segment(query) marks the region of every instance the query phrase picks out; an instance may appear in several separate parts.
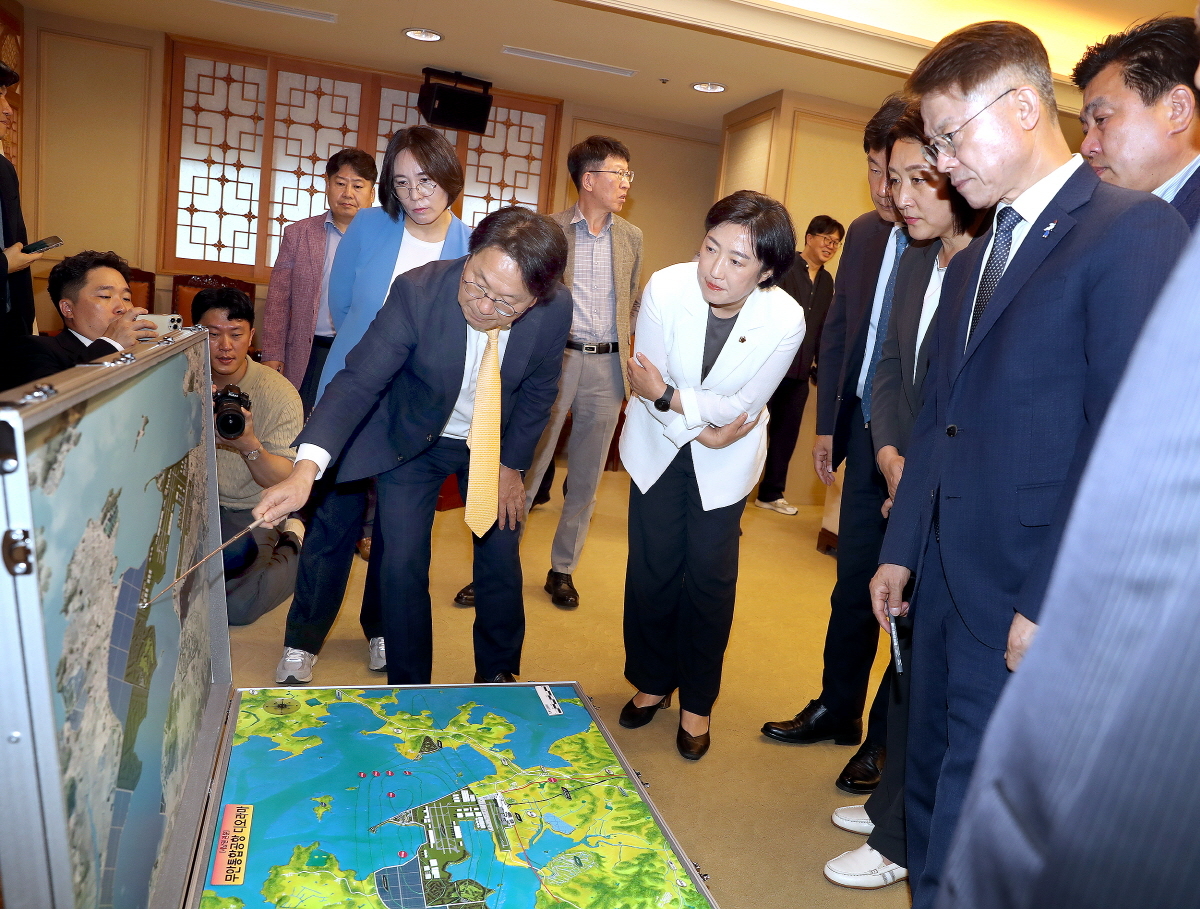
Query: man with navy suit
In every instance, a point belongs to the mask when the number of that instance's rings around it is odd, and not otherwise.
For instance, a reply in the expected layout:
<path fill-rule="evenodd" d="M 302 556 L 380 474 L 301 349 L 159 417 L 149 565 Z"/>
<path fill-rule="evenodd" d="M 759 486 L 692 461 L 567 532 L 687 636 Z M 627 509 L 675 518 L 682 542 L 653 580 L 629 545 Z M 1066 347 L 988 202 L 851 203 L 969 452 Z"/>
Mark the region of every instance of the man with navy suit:
<path fill-rule="evenodd" d="M 1175 16 L 1155 18 L 1090 46 L 1074 69 L 1072 79 L 1083 92 L 1083 107 L 1079 115 L 1086 136 L 1080 148 L 1102 180 L 1114 185 L 1151 192 L 1175 206 L 1193 230 L 1200 217 L 1200 97 L 1193 79 L 1200 62 L 1200 41 L 1193 18 Z"/>
<path fill-rule="evenodd" d="M 466 258 L 434 262 L 396 277 L 382 310 L 324 392 L 298 441 L 296 465 L 287 480 L 264 492 L 254 514 L 271 522 L 303 505 L 317 476 L 346 448 L 338 465 L 338 481 L 377 477 L 377 546 L 382 547 L 381 580 L 389 684 L 429 684 L 432 671 L 432 628 L 428 582 L 431 531 L 438 492 L 446 476 L 455 475 L 468 503 L 468 483 L 497 483 L 497 522 L 474 540 L 476 682 L 512 682 L 519 671 L 524 625 L 518 523 L 525 518 L 522 472 L 529 467 L 554 400 L 572 311 L 570 293 L 561 283 L 568 249 L 561 230 L 552 220 L 517 206 L 491 213 L 473 230 Z M 499 477 L 468 477 L 476 389 L 485 356 L 498 345 L 500 382 Z M 366 420 L 379 399 L 383 404 Z"/>
<path fill-rule="evenodd" d="M 1102 183 L 1079 155 L 1071 155 L 1057 123 L 1052 77 L 1045 49 L 1035 34 L 1014 22 L 988 22 L 966 27 L 944 38 L 914 70 L 907 88 L 920 99 L 931 156 L 975 209 L 998 205 L 993 228 L 950 262 L 931 340 L 925 392 L 871 590 L 876 617 L 887 628 L 887 616 L 907 613 L 903 587 L 916 572 L 906 806 L 909 871 L 916 909 L 932 907 L 946 854 L 985 726 L 1008 676 L 1035 634 L 1041 597 L 1024 590 L 1040 560 L 1051 556 L 1076 482 L 1140 328 L 1188 235 L 1185 221 L 1162 199 Z"/>

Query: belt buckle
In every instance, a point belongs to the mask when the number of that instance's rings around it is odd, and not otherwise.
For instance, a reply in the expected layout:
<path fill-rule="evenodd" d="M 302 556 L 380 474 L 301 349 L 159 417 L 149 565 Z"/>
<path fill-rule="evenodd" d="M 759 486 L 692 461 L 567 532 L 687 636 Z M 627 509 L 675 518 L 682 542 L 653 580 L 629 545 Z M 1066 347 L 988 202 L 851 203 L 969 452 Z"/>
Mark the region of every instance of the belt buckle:
<path fill-rule="evenodd" d="M 586 353 L 597 353 L 599 345 L 594 343 L 585 343 L 582 348 L 582 351 Z"/>

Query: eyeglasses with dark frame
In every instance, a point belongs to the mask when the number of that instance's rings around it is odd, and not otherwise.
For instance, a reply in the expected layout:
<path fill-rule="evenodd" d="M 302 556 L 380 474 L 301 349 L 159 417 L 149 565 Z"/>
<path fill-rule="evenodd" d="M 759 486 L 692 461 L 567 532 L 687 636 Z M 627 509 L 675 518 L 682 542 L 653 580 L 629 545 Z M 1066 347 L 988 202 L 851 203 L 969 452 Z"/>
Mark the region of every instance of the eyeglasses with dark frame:
<path fill-rule="evenodd" d="M 989 108 L 1007 95 L 1017 90 L 1016 86 L 1002 93 L 978 111 L 957 128 L 950 132 L 930 137 L 927 144 L 922 147 L 925 155 L 931 163 L 936 163 L 940 154 L 949 157 L 956 157 L 956 147 L 953 137 Z"/>
<path fill-rule="evenodd" d="M 526 306 L 518 310 L 509 303 L 490 294 L 479 284 L 463 277 L 462 283 L 466 288 L 466 292 L 471 299 L 478 300 L 485 298 L 491 301 L 497 312 L 504 318 L 510 318 L 520 315 L 530 307 Z"/>
<path fill-rule="evenodd" d="M 623 180 L 631 184 L 634 181 L 635 173 L 629 170 L 590 170 L 586 173 L 606 173 L 618 176 L 619 180 Z"/>

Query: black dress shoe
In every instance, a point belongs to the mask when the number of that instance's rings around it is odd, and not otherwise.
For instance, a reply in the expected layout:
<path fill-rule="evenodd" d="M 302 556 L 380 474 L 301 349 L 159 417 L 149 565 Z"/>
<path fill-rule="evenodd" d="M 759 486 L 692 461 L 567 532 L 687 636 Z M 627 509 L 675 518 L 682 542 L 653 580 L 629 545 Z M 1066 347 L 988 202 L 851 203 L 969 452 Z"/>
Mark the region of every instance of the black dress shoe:
<path fill-rule="evenodd" d="M 511 672 L 500 672 L 490 677 L 484 677 L 481 673 L 477 671 L 474 677 L 474 684 L 494 684 L 513 683 L 517 681 L 516 677 Z"/>
<path fill-rule="evenodd" d="M 858 745 L 862 739 L 862 727 L 861 718 L 845 721 L 836 721 L 819 701 L 813 700 L 792 720 L 765 723 L 761 730 L 763 735 L 785 743 L 808 744 L 832 739 L 837 745 Z"/>
<path fill-rule="evenodd" d="M 475 607 L 475 596 L 473 583 L 467 585 L 458 592 L 454 598 L 454 602 L 461 606 L 471 608 Z"/>
<path fill-rule="evenodd" d="M 567 608 L 574 608 L 579 606 L 579 595 L 573 584 L 571 575 L 551 570 L 548 574 L 544 590 L 551 595 L 552 601 L 556 606 Z"/>
<path fill-rule="evenodd" d="M 705 755 L 709 749 L 711 742 L 709 731 L 694 737 L 686 732 L 681 725 L 678 729 L 676 744 L 680 755 L 686 759 L 696 761 Z"/>
<path fill-rule="evenodd" d="M 670 707 L 671 695 L 667 694 L 657 703 L 642 707 L 635 706 L 633 698 L 621 709 L 619 722 L 622 727 L 632 729 L 639 728 L 649 723 L 655 716 L 658 710 Z"/>
<path fill-rule="evenodd" d="M 886 753 L 885 745 L 866 741 L 849 761 L 836 781 L 836 786 L 843 791 L 854 794 L 869 794 L 877 788 L 885 761 Z"/>

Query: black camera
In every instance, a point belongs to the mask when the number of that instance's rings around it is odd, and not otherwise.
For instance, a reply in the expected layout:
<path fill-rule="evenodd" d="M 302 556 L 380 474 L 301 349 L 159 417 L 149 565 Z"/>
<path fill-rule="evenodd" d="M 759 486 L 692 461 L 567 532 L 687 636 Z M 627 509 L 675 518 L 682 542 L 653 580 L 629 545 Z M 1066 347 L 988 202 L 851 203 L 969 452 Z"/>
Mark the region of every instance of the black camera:
<path fill-rule="evenodd" d="M 239 438 L 245 432 L 245 418 L 241 408 L 248 410 L 252 407 L 249 395 L 241 391 L 237 385 L 230 384 L 213 393 L 216 432 L 224 439 L 231 440 Z"/>

